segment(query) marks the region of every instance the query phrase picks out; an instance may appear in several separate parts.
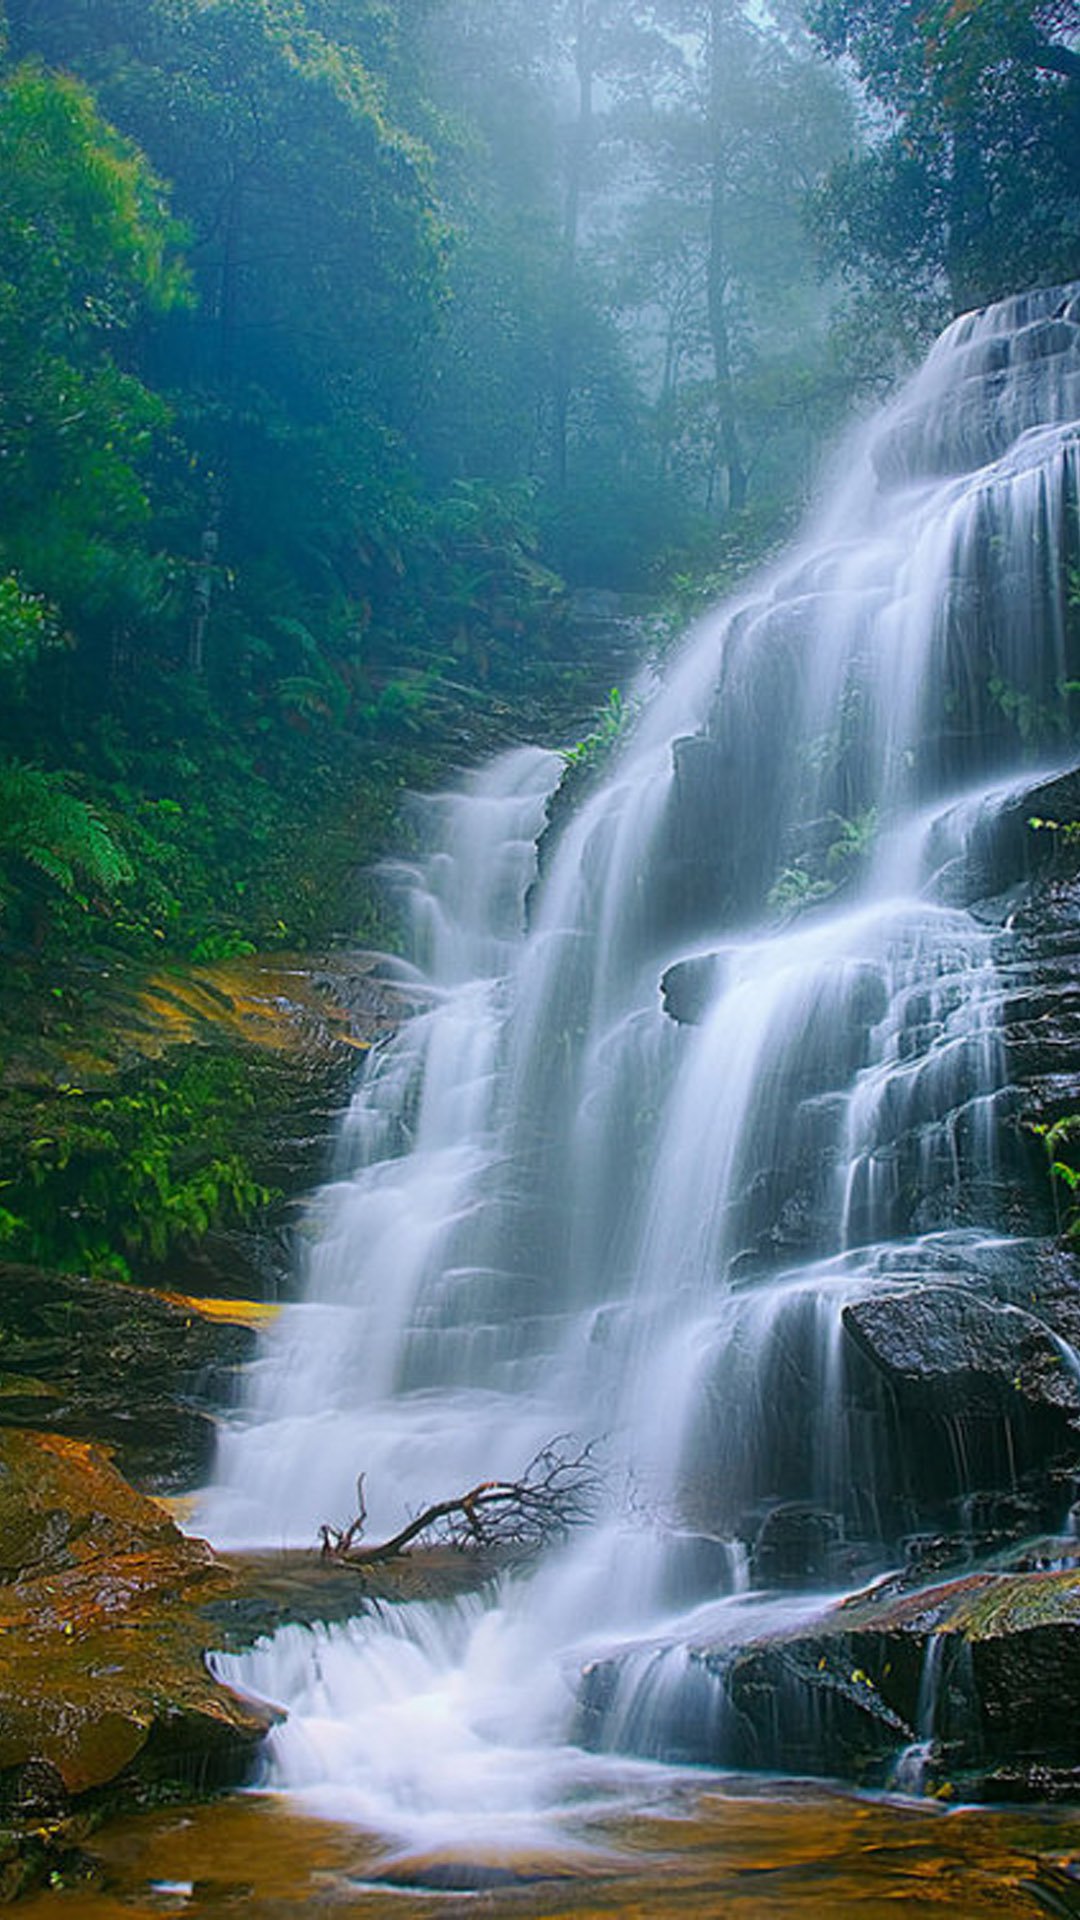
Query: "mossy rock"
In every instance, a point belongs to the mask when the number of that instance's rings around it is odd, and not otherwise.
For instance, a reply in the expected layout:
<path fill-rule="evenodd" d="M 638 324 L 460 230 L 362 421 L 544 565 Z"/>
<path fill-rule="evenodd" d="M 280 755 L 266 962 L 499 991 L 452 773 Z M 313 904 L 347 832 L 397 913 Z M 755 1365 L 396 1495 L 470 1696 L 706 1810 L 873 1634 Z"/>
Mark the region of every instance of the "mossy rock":
<path fill-rule="evenodd" d="M 153 972 L 121 966 L 75 965 L 52 986 L 17 991 L 0 981 L 0 1014 L 9 1036 L 0 1074 L 0 1172 L 6 1177 L 0 1233 L 13 1257 L 47 1266 L 114 1275 L 181 1290 L 274 1298 L 290 1283 L 289 1237 L 297 1198 L 325 1175 L 336 1127 L 365 1051 L 415 1009 L 416 995 L 401 984 L 400 966 L 383 955 L 345 952 L 326 956 L 253 956 Z"/>

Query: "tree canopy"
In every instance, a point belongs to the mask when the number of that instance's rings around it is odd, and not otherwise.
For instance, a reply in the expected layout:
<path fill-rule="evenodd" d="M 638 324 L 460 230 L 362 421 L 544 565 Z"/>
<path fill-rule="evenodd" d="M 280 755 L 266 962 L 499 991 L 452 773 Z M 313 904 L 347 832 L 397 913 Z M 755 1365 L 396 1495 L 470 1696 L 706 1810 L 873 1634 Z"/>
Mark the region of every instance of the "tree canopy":
<path fill-rule="evenodd" d="M 1068 278 L 1080 265 L 1080 10 L 1071 0 L 867 0 L 815 0 L 809 12 L 814 31 L 829 54 L 846 56 L 885 115 L 867 146 L 838 168 L 818 207 L 818 229 L 828 256 L 850 273 L 864 276 L 888 299 L 906 293 L 935 313 L 975 305 L 1026 284 Z"/>

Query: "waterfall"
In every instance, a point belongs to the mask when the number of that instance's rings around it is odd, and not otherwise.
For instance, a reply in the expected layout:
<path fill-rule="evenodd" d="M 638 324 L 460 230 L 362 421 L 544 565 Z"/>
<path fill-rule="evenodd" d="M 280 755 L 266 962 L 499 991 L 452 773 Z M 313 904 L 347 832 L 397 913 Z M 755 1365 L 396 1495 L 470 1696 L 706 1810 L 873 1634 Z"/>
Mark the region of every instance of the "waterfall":
<path fill-rule="evenodd" d="M 493 1476 L 512 1476 L 554 1434 L 601 1440 L 610 1504 L 591 1529 L 485 1595 L 439 1608 L 415 1604 L 312 1633 L 291 1629 L 221 1671 L 289 1709 L 272 1749 L 270 1778 L 407 1845 L 523 1843 L 575 1807 L 641 1791 L 648 1760 L 725 1759 L 723 1691 L 693 1654 L 812 1610 L 891 1558 L 913 1517 L 895 1423 L 843 1330 L 845 1305 L 944 1272 L 961 1289 L 995 1271 L 1013 1226 L 1012 1092 L 999 1030 L 1008 929 L 965 905 L 963 879 L 982 825 L 1058 757 L 1078 546 L 1080 294 L 1061 291 L 1024 296 L 954 323 L 905 390 L 843 448 L 824 510 L 783 562 L 697 625 L 537 871 L 537 844 L 563 763 L 553 753 L 521 748 L 428 805 L 428 854 L 393 874 L 409 914 L 426 1007 L 370 1059 L 342 1131 L 338 1175 L 312 1204 L 302 1295 L 266 1342 L 246 1404 L 226 1432 L 201 1521 L 217 1540 L 312 1543 L 322 1522 L 344 1523 L 365 1472 L 371 1537 L 396 1530 L 408 1511 Z M 626 1650 L 616 1700 L 586 1715 L 581 1673 L 616 1647 Z M 940 1466 L 942 1502 L 967 1493 L 960 1445 Z"/>

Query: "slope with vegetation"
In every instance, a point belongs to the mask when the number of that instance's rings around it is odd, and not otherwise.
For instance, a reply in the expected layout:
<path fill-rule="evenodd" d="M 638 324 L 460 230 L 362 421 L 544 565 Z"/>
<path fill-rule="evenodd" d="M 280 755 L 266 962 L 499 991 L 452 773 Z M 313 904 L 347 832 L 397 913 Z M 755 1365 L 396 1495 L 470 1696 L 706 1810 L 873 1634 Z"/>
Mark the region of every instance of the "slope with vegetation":
<path fill-rule="evenodd" d="M 206 964 L 250 951 L 393 939 L 376 893 L 355 876 L 388 843 L 401 795 L 509 737 L 573 738 L 611 681 L 609 662 L 569 611 L 572 589 L 600 584 L 693 600 L 769 547 L 800 502 L 821 436 L 861 382 L 874 384 L 952 305 L 1074 270 L 1080 250 L 1078 19 L 1072 0 L 943 0 L 932 8 L 834 0 L 752 7 L 743 0 L 561 0 L 502 8 L 451 0 L 7 0 L 0 71 L 0 684 L 0 1012 L 11 1032 L 3 1129 L 16 1150 L 0 1193 L 0 1232 L 16 1255 L 111 1263 L 144 1240 L 177 1236 L 258 1209 L 259 1170 L 213 1148 L 243 1117 L 242 1075 L 185 1069 L 174 1088 L 136 1062 L 109 1114 L 71 1060 L 95 1007 L 89 981 L 164 962 Z M 128 1165 L 127 1123 L 150 1134 L 148 1168 L 197 1162 L 223 1170 L 192 1212 L 151 1172 L 97 1239 L 43 1228 L 89 1137 Z M 27 1032 L 52 1042 L 27 1078 Z M 833 278 L 814 271 L 813 230 Z"/>
<path fill-rule="evenodd" d="M 14 1255 L 116 1266 L 132 1248 L 257 1209 L 260 1179 L 211 1145 L 244 1119 L 226 1067 L 163 1088 L 138 1062 L 109 1113 L 67 1055 L 96 1018 L 90 981 L 163 962 L 203 964 L 249 951 L 392 939 L 376 894 L 355 876 L 388 843 L 400 796 L 510 736 L 573 737 L 610 683 L 610 664 L 567 613 L 575 584 L 655 591 L 719 539 L 751 552 L 785 517 L 804 476 L 813 420 L 829 414 L 812 369 L 783 399 L 773 303 L 807 262 L 796 213 L 804 182 L 835 153 L 845 111 L 790 12 L 771 30 L 732 7 L 723 46 L 738 50 L 738 86 L 717 97 L 718 25 L 707 10 L 614 3 L 491 11 L 468 0 L 105 0 L 8 0 L 0 72 L 0 359 L 0 934 L 9 1090 L 0 1233 Z M 126 1166 L 131 1126 L 149 1133 L 148 1167 L 190 1162 L 200 1128 L 221 1178 L 191 1211 L 151 1172 L 92 1237 L 60 1228 L 88 1137 Z M 647 287 L 635 263 L 670 194 L 672 168 L 683 171 L 678 230 Z M 735 432 L 775 451 L 731 480 Z M 807 137 L 786 155 L 781 120 L 791 99 L 807 110 Z M 57 1047 L 27 1082 L 25 1033 L 41 1028 Z M 755 237 L 766 205 L 786 235 L 764 262 Z M 823 342 L 824 299 L 809 304 Z"/>

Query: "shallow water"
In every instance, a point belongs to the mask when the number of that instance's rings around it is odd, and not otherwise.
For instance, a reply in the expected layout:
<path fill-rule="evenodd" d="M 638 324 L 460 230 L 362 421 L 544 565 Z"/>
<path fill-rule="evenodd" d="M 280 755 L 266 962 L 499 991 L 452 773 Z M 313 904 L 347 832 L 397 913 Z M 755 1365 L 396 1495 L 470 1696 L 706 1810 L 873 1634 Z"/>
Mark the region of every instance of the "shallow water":
<path fill-rule="evenodd" d="M 296 1920 L 296 1916 L 407 1920 L 469 1919 L 589 1920 L 589 1916 L 729 1916 L 739 1920 L 892 1920 L 901 1908 L 908 1920 L 1080 1914 L 1080 1817 L 1044 1811 L 956 1809 L 851 1796 L 794 1783 L 684 1776 L 657 1787 L 654 1801 L 631 1821 L 597 1819 L 578 1836 L 583 1847 L 486 1861 L 487 1885 L 467 1855 L 389 1856 L 379 1841 L 355 1828 L 306 1818 L 280 1796 L 259 1794 L 182 1812 L 163 1812 L 120 1821 L 90 1843 L 100 1864 L 102 1885 L 38 1894 L 19 1906 L 25 1920 L 135 1920 L 139 1916 L 230 1916 L 230 1920 Z"/>

